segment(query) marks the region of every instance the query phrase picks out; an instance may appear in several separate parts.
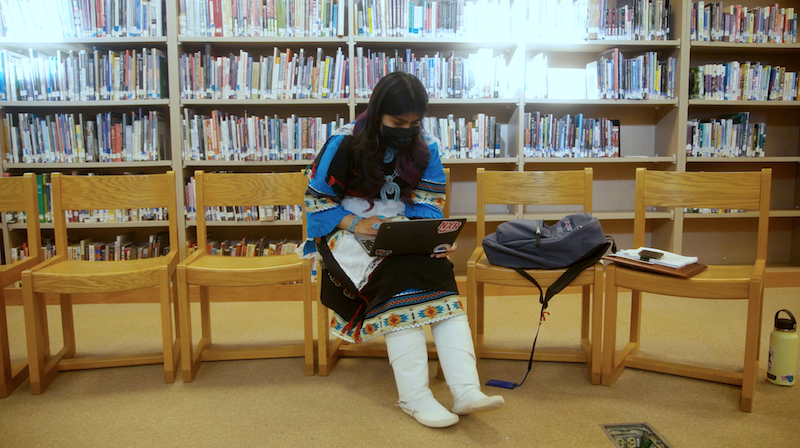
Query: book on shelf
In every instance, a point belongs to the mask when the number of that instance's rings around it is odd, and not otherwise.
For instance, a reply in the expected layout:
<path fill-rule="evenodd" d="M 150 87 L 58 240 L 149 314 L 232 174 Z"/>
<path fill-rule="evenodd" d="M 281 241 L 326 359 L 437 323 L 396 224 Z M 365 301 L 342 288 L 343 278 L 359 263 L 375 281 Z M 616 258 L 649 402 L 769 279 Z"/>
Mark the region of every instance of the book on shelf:
<path fill-rule="evenodd" d="M 743 213 L 747 210 L 739 209 L 728 209 L 706 208 L 695 208 L 688 207 L 684 208 L 684 214 L 730 214 Z"/>
<path fill-rule="evenodd" d="M 124 37 L 150 37 L 165 36 L 165 25 L 166 6 L 163 0 L 51 0 L 47 2 L 19 1 L 0 1 L 0 37 L 14 37 L 30 39 L 91 38 Z"/>
<path fill-rule="evenodd" d="M 56 50 L 51 54 L 45 51 L 29 49 L 27 55 L 4 49 L 0 51 L 0 100 L 7 101 L 99 101 L 159 99 L 168 97 L 167 63 L 164 51 L 157 48 L 132 49 L 121 51 L 96 49 L 92 50 Z"/>
<path fill-rule="evenodd" d="M 659 59 L 657 52 L 648 52 L 629 58 L 625 58 L 619 49 L 615 48 L 601 53 L 596 72 L 590 74 L 597 79 L 600 99 L 630 99 L 634 100 L 651 99 L 675 99 L 675 84 L 677 65 L 677 59 L 673 57 Z M 596 67 L 592 64 L 590 68 Z"/>
<path fill-rule="evenodd" d="M 2 118 L 5 129 L 5 160 L 9 163 L 84 163 L 99 162 L 103 163 L 169 160 L 167 121 L 161 112 L 139 110 L 127 113 L 99 113 L 93 116 L 85 113 L 44 115 L 25 113 L 8 113 Z"/>
<path fill-rule="evenodd" d="M 421 126 L 439 140 L 439 155 L 441 159 L 472 159 L 508 157 L 508 125 L 497 121 L 497 117 L 480 113 L 475 115 L 469 120 L 461 117 L 457 118 L 452 114 L 440 118 L 428 116 L 423 118 Z"/>
<path fill-rule="evenodd" d="M 369 98 L 377 82 L 384 76 L 395 71 L 401 71 L 415 75 L 424 85 L 431 99 L 461 98 L 468 99 L 495 98 L 510 98 L 512 90 L 511 83 L 512 77 L 504 54 L 500 53 L 495 56 L 492 49 L 484 48 L 463 57 L 452 51 L 448 54 L 437 52 L 431 55 L 418 55 L 410 49 L 388 51 L 374 51 L 368 48 L 356 47 L 356 59 L 354 64 L 355 90 L 356 98 Z"/>
<path fill-rule="evenodd" d="M 700 1 L 692 4 L 690 37 L 691 41 L 712 42 L 760 43 L 797 43 L 797 14 L 794 7 L 785 8 L 776 3 L 772 5 L 749 7 L 741 5 L 732 5 L 724 6 L 722 2 L 708 2 Z"/>
<path fill-rule="evenodd" d="M 765 157 L 765 152 L 767 123 L 750 123 L 750 112 L 743 112 L 710 119 L 688 119 L 687 124 L 687 140 L 686 149 L 688 157 Z"/>
<path fill-rule="evenodd" d="M 706 64 L 690 67 L 690 99 L 719 100 L 772 101 L 798 101 L 798 72 L 787 71 L 785 67 L 779 66 L 763 65 L 759 62 L 745 62 L 733 61 L 725 64 Z"/>
<path fill-rule="evenodd" d="M 671 7 L 669 0 L 618 0 L 614 7 L 610 7 L 610 2 L 599 0 L 584 0 L 561 2 L 553 2 L 546 0 L 532 0 L 525 3 L 526 37 L 530 40 L 540 41 L 573 42 L 583 40 L 669 40 L 671 35 L 670 27 Z"/>
<path fill-rule="evenodd" d="M 620 157 L 621 140 L 620 135 L 620 120 L 602 118 L 597 119 L 585 117 L 581 114 L 558 117 L 537 111 L 524 114 L 523 147 L 525 157 Z"/>
<path fill-rule="evenodd" d="M 240 257 L 261 257 L 294 254 L 300 245 L 300 241 L 282 240 L 270 240 L 263 236 L 257 240 L 246 237 L 240 240 L 215 240 L 213 233 L 209 233 L 206 245 L 208 255 Z M 197 243 L 194 239 L 187 242 L 187 252 L 190 254 L 197 250 Z"/>
<path fill-rule="evenodd" d="M 539 53 L 525 63 L 525 97 L 531 99 L 609 99 L 652 100 L 675 99 L 676 58 L 670 57 L 660 60 L 656 52 L 646 52 L 626 59 L 617 47 L 599 54 L 599 60 L 587 63 L 585 69 L 579 68 L 549 67 L 547 55 Z"/>
<path fill-rule="evenodd" d="M 342 37 L 345 33 L 346 0 L 262 0 L 255 2 L 248 0 L 181 0 L 179 7 L 179 27 L 181 36 L 202 37 Z"/>
<path fill-rule="evenodd" d="M 224 206 L 206 207 L 205 213 L 207 221 L 226 221 L 249 222 L 273 222 L 277 220 L 286 221 L 298 221 L 302 220 L 302 208 L 298 205 L 288 205 L 270 206 Z"/>
<path fill-rule="evenodd" d="M 244 117 L 215 110 L 209 116 L 196 114 L 185 107 L 182 123 L 183 159 L 189 161 L 214 160 L 226 161 L 313 160 L 327 140 L 336 130 L 345 125 L 344 118 L 336 117 L 334 121 L 326 122 L 320 117 L 299 117 L 293 114 L 284 119 L 276 115 L 259 117 L 245 113 Z"/>
<path fill-rule="evenodd" d="M 204 51 L 182 54 L 180 58 L 180 86 L 182 99 L 305 99 L 348 98 L 350 93 L 350 83 L 348 73 L 349 59 L 339 46 L 334 56 L 325 56 L 321 47 L 317 49 L 315 55 L 307 55 L 302 48 L 296 52 L 288 48 L 282 52 L 275 46 L 271 55 L 262 55 L 255 57 L 245 50 L 240 50 L 238 55 L 214 56 L 211 47 L 208 43 Z"/>
<path fill-rule="evenodd" d="M 170 249 L 169 242 L 169 233 L 165 231 L 149 235 L 146 242 L 136 243 L 133 231 L 116 236 L 113 242 L 106 242 L 94 241 L 90 238 L 68 240 L 68 251 L 67 256 L 69 260 L 88 261 L 123 261 L 153 258 L 167 255 Z"/>
<path fill-rule="evenodd" d="M 479 0 L 475 1 L 457 0 L 443 0 L 435 2 L 399 0 L 357 0 L 355 6 L 356 35 L 366 37 L 427 38 L 454 39 L 458 38 L 487 40 L 510 39 L 512 35 L 512 10 L 510 0 Z"/>

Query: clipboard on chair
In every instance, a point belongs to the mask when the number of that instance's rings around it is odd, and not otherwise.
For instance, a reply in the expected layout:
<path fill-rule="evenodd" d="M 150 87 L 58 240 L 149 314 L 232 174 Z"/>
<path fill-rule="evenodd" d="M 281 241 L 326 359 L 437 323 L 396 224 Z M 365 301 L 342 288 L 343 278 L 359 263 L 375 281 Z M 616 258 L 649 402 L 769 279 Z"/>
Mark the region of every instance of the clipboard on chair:
<path fill-rule="evenodd" d="M 644 271 L 662 274 L 682 278 L 689 278 L 694 276 L 707 269 L 707 265 L 702 264 L 695 262 L 679 268 L 675 268 L 647 262 L 639 261 L 611 254 L 603 257 L 604 259 L 625 267 Z"/>

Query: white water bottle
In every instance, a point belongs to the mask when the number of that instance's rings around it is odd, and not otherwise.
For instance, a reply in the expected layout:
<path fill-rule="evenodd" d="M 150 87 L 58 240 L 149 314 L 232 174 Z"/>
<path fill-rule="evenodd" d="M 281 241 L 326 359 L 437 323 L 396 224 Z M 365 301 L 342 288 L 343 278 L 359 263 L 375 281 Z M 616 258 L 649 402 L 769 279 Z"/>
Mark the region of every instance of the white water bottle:
<path fill-rule="evenodd" d="M 777 312 L 774 319 L 775 325 L 770 337 L 769 358 L 767 372 L 767 380 L 774 384 L 791 386 L 795 384 L 796 379 L 799 341 L 796 329 L 797 325 L 794 316 L 788 310 L 782 309 Z M 781 312 L 785 312 L 789 317 L 788 319 L 777 317 Z"/>

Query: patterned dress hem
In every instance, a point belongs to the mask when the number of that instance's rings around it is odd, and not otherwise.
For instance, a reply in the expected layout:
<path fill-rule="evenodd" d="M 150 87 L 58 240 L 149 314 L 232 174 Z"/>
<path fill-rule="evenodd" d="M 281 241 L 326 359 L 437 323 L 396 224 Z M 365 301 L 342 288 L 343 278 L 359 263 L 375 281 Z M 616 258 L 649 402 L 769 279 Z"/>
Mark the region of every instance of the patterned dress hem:
<path fill-rule="evenodd" d="M 409 291 L 396 295 L 394 300 L 410 293 L 414 295 L 429 294 L 435 295 L 440 294 L 445 296 L 403 307 L 391 309 L 365 319 L 361 327 L 353 328 L 346 332 L 341 331 L 347 326 L 348 322 L 334 311 L 330 324 L 330 332 L 336 337 L 350 343 L 366 342 L 394 331 L 418 327 L 461 315 L 466 313 L 456 292 L 441 291 L 437 292 Z M 356 341 L 354 336 L 357 329 L 360 333 L 360 341 Z"/>
<path fill-rule="evenodd" d="M 361 343 L 366 342 L 393 332 L 422 326 L 445 320 L 465 313 L 463 310 L 462 312 L 440 317 L 426 322 L 419 322 L 406 326 L 391 328 L 380 333 L 371 335 L 367 337 L 362 338 Z M 352 337 L 341 334 L 341 332 L 337 331 L 333 328 L 331 328 L 331 334 L 340 339 L 348 343 L 357 344 Z"/>

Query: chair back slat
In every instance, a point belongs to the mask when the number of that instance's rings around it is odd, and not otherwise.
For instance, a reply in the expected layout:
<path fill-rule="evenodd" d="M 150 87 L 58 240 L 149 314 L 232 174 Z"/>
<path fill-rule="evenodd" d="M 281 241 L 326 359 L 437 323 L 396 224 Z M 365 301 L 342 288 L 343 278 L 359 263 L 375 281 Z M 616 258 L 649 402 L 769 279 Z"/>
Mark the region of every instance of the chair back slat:
<path fill-rule="evenodd" d="M 26 224 L 28 248 L 30 256 L 42 256 L 39 216 L 39 209 L 36 174 L 31 173 L 26 173 L 22 176 L 4 178 L 0 177 L 0 212 L 23 211 L 26 213 Z"/>
<path fill-rule="evenodd" d="M 252 206 L 275 205 L 304 205 L 304 193 L 307 187 L 307 178 L 301 173 L 291 173 L 243 174 L 229 174 L 203 173 L 203 206 Z M 201 204 L 197 204 L 199 214 Z"/>
<path fill-rule="evenodd" d="M 25 178 L 18 176 L 14 177 L 0 178 L 0 212 L 22 211 L 26 210 L 26 198 L 24 194 L 24 186 Z"/>
<path fill-rule="evenodd" d="M 52 186 L 54 229 L 56 244 L 56 253 L 67 254 L 68 245 L 65 210 L 76 210 L 130 209 L 164 207 L 168 209 L 168 218 L 170 251 L 178 250 L 178 235 L 175 172 L 169 171 L 164 174 L 97 176 L 77 176 L 52 173 Z"/>
<path fill-rule="evenodd" d="M 75 176 L 61 176 L 61 209 L 66 210 L 87 210 L 174 207 L 174 202 L 170 203 L 175 196 L 174 174 L 151 174 L 145 175 Z"/>
<path fill-rule="evenodd" d="M 710 208 L 756 210 L 760 209 L 761 197 L 761 172 L 710 172 L 682 173 L 662 171 L 647 171 L 644 188 L 644 206 Z"/>
<path fill-rule="evenodd" d="M 477 201 L 477 228 L 476 237 L 481 242 L 485 236 L 485 230 L 486 204 L 497 204 L 521 206 L 526 205 L 583 205 L 583 212 L 592 212 L 592 194 L 593 170 L 587 167 L 582 170 L 563 171 L 527 172 L 488 171 L 482 168 L 478 168 L 476 173 Z"/>
<path fill-rule="evenodd" d="M 524 172 L 485 171 L 484 198 L 484 204 L 531 205 L 566 205 L 585 204 L 585 173 L 582 169 L 572 171 Z"/>
<path fill-rule="evenodd" d="M 754 172 L 678 172 L 650 171 L 643 168 L 637 168 L 636 177 L 636 191 L 634 229 L 634 247 L 645 246 L 646 220 L 646 206 L 758 210 L 757 256 L 757 260 L 766 260 L 767 250 L 772 169 L 764 169 Z"/>

